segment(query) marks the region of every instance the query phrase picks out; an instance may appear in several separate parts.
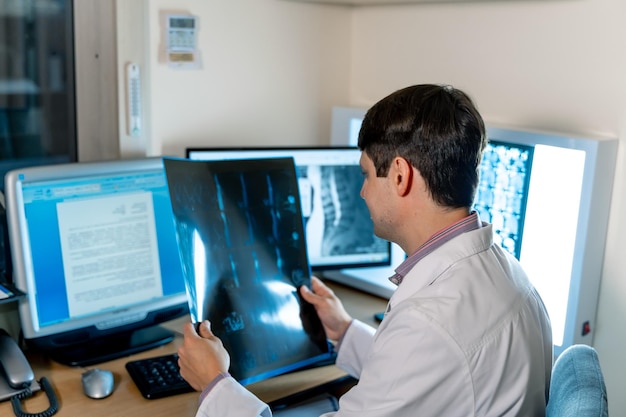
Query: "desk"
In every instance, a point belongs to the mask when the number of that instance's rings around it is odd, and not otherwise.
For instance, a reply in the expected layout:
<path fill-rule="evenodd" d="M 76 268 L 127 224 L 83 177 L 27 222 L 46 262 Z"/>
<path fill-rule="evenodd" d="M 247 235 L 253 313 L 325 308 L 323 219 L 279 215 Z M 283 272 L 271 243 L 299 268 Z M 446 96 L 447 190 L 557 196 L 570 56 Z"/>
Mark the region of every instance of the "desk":
<path fill-rule="evenodd" d="M 55 415 L 61 417 L 97 416 L 109 417 L 128 416 L 137 417 L 194 416 L 197 409 L 198 393 L 190 393 L 154 400 L 144 400 L 125 368 L 126 361 L 168 354 L 176 351 L 182 341 L 181 328 L 186 318 L 181 318 L 163 325 L 177 333 L 174 341 L 166 345 L 126 357 L 92 366 L 110 370 L 115 374 L 115 391 L 108 398 L 97 400 L 87 398 L 82 391 L 81 378 L 84 368 L 61 365 L 35 353 L 28 354 L 36 378 L 47 377 L 54 387 L 60 404 L 59 412 Z M 312 388 L 346 376 L 344 372 L 332 364 L 325 367 L 296 372 L 276 377 L 250 385 L 246 387 L 264 401 L 268 402 Z M 377 325 L 373 318 L 373 314 L 386 308 L 387 300 L 351 289 L 328 281 L 328 284 L 342 300 L 349 313 L 354 317 L 373 326 Z M 42 411 L 49 406 L 44 392 L 38 392 L 34 397 L 23 402 L 25 411 L 33 413 Z M 10 416 L 14 415 L 9 401 L 0 404 L 0 416 Z"/>

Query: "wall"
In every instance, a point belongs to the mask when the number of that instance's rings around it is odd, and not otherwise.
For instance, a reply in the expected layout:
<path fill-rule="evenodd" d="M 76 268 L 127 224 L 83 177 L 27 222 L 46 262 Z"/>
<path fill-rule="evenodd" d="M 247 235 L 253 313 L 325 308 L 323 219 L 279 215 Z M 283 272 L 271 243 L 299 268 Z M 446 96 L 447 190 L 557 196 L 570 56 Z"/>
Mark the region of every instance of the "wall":
<path fill-rule="evenodd" d="M 367 106 L 396 89 L 411 84 L 427 82 L 448 83 L 464 89 L 473 96 L 488 123 L 584 135 L 618 137 L 620 142 L 595 334 L 594 345 L 599 353 L 607 384 L 610 411 L 613 416 L 626 415 L 626 398 L 620 393 L 626 382 L 626 363 L 623 359 L 623 347 L 626 343 L 626 327 L 623 323 L 626 316 L 626 260 L 621 239 L 626 233 L 625 203 L 626 133 L 626 27 L 623 23 L 626 16 L 626 3 L 621 0 L 545 0 L 541 1 L 508 1 L 406 6 L 369 7 L 355 9 L 353 24 L 353 53 L 351 83 L 351 105 Z"/>
<path fill-rule="evenodd" d="M 186 146 L 251 146 L 327 144 L 329 140 L 330 109 L 331 105 L 345 103 L 349 97 L 350 49 L 350 12 L 347 8 L 293 3 L 281 0 L 203 1 L 152 0 L 140 2 L 118 1 L 118 21 L 123 28 L 118 34 L 120 42 L 118 71 L 122 72 L 126 62 L 134 61 L 142 63 L 144 90 L 149 97 L 144 97 L 145 137 L 136 139 L 121 134 L 121 146 L 124 156 L 139 153 L 144 146 L 146 154 L 183 156 Z M 199 17 L 198 41 L 201 69 L 172 69 L 163 57 L 164 27 L 163 16 L 167 13 L 189 13 Z M 126 114 L 123 101 L 119 112 L 123 121 Z M 139 19 L 138 27 L 129 24 L 135 17 Z M 145 43 L 137 42 L 136 36 L 144 37 Z"/>

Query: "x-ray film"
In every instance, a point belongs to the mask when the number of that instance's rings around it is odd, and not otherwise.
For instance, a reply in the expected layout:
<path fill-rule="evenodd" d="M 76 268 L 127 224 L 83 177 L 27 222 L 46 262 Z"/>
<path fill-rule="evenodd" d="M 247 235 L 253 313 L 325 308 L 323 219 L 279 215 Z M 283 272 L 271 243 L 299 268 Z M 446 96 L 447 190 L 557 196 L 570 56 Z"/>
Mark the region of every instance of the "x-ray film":
<path fill-rule="evenodd" d="M 310 269 L 307 256 L 297 179 L 292 158 L 274 159 L 217 161 L 196 161 L 177 159 L 164 159 L 192 320 L 196 323 L 208 318 L 215 334 L 221 339 L 231 356 L 231 374 L 244 385 L 316 363 L 331 356 L 331 351 L 315 309 L 300 297 L 298 287 L 310 284 Z"/>

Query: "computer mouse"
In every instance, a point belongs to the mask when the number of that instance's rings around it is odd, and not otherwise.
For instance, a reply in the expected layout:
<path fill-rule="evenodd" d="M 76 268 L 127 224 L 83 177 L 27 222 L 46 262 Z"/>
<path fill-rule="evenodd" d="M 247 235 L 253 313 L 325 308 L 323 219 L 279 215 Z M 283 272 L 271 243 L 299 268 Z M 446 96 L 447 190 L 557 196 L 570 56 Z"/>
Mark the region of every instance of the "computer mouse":
<path fill-rule="evenodd" d="M 83 373 L 81 377 L 83 390 L 86 396 L 96 399 L 99 399 L 107 397 L 113 392 L 114 386 L 114 377 L 111 371 L 95 368 Z"/>

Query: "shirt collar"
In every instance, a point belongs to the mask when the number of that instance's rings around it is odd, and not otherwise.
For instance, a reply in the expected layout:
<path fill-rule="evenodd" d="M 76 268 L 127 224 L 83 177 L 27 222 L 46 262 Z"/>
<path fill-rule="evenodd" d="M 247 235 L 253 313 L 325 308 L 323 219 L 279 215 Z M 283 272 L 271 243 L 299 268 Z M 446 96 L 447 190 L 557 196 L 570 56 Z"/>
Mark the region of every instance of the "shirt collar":
<path fill-rule="evenodd" d="M 388 279 L 396 285 L 399 285 L 407 274 L 419 261 L 439 247 L 461 234 L 481 228 L 482 224 L 478 212 L 474 211 L 468 215 L 468 216 L 445 228 L 439 231 L 432 236 L 425 242 L 410 256 L 401 263 L 395 270 L 395 274 Z"/>

